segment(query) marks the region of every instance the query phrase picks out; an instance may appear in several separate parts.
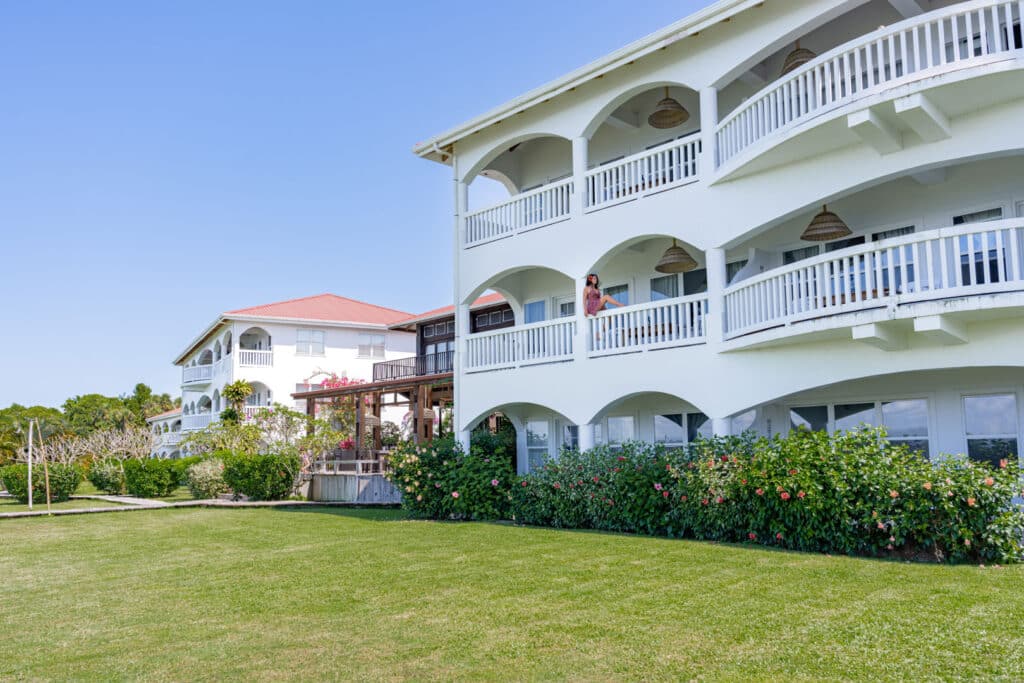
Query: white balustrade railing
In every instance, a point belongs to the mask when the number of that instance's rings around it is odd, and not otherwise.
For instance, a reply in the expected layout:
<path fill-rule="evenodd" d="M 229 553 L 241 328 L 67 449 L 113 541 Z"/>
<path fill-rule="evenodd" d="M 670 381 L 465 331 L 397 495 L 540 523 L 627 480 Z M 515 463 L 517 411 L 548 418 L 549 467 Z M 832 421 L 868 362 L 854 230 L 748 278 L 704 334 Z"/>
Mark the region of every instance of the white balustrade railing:
<path fill-rule="evenodd" d="M 162 434 L 162 443 L 166 445 L 175 445 L 179 444 L 182 438 L 182 432 L 167 432 Z"/>
<path fill-rule="evenodd" d="M 269 406 L 261 405 L 246 405 L 242 407 L 245 418 L 250 419 L 254 417 L 258 413 L 262 411 L 269 410 L 270 408 Z"/>
<path fill-rule="evenodd" d="M 260 350 L 240 349 L 238 351 L 239 367 L 273 367 L 273 350 Z"/>
<path fill-rule="evenodd" d="M 204 414 L 188 415 L 182 416 L 182 427 L 183 431 L 193 431 L 203 429 L 209 426 L 213 421 L 213 415 L 210 413 L 202 413 Z"/>
<path fill-rule="evenodd" d="M 589 352 L 591 356 L 606 355 L 703 343 L 706 339 L 706 318 L 708 307 L 708 299 L 706 294 L 664 300 L 602 311 L 596 316 L 587 319 Z"/>
<path fill-rule="evenodd" d="M 189 366 L 183 367 L 182 376 L 182 383 L 185 384 L 201 382 L 208 382 L 212 379 L 213 369 L 213 365 L 198 365 L 196 366 Z"/>
<path fill-rule="evenodd" d="M 466 370 L 470 372 L 514 367 L 572 359 L 576 325 L 574 317 L 536 323 L 490 332 L 469 335 L 466 339 Z"/>
<path fill-rule="evenodd" d="M 1024 3 L 993 0 L 975 0 L 957 4 L 884 27 L 829 51 L 767 86 L 736 109 L 720 123 L 717 130 L 718 163 L 724 163 L 758 141 L 779 131 L 870 94 L 900 84 L 1010 56 L 1013 51 L 1021 48 L 1019 29 L 1013 29 L 1021 16 Z"/>
<path fill-rule="evenodd" d="M 573 190 L 573 178 L 568 178 L 515 196 L 499 205 L 468 213 L 465 218 L 465 229 L 464 246 L 471 246 L 544 226 L 559 220 L 567 219 L 570 215 Z"/>
<path fill-rule="evenodd" d="M 839 250 L 770 271 L 725 288 L 727 338 L 799 321 L 869 308 L 1003 291 L 1024 290 L 1024 219 L 1017 218 L 945 228 L 878 241 Z"/>
<path fill-rule="evenodd" d="M 700 137 L 688 136 L 683 138 L 596 168 L 586 173 L 586 206 L 592 210 L 641 196 L 647 193 L 660 191 L 698 180 L 698 159 L 701 149 Z"/>

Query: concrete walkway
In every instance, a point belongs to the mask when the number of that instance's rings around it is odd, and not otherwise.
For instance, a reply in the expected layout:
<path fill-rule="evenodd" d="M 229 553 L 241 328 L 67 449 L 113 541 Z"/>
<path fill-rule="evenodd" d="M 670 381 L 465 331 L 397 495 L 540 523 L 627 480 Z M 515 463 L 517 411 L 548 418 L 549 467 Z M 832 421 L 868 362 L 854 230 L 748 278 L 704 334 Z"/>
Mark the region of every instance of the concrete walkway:
<path fill-rule="evenodd" d="M 166 507 L 172 504 L 163 501 L 152 499 L 139 498 L 131 496 L 108 495 L 102 494 L 93 494 L 89 495 L 73 495 L 69 497 L 72 499 L 82 499 L 80 500 L 92 499 L 125 505 L 134 505 L 144 507 Z"/>

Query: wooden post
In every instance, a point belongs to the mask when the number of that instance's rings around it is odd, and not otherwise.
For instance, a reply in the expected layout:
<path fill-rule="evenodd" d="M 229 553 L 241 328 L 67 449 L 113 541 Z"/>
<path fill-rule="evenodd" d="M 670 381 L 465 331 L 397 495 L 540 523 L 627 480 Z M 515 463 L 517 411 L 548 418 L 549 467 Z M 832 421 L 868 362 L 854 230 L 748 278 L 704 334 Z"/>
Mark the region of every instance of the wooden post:
<path fill-rule="evenodd" d="M 419 444 L 420 442 L 419 425 L 420 418 L 419 414 L 421 410 L 420 408 L 419 393 L 419 387 L 414 387 L 410 392 L 410 402 L 412 417 L 412 424 L 411 424 L 414 443 Z"/>
<path fill-rule="evenodd" d="M 362 394 L 357 393 L 354 398 L 355 420 L 355 432 L 354 445 L 356 453 L 356 460 L 360 458 L 359 453 L 363 446 L 363 431 L 364 425 L 363 398 Z"/>
<path fill-rule="evenodd" d="M 379 392 L 374 392 L 371 398 L 373 415 L 375 416 L 376 420 L 373 430 L 373 449 L 376 453 L 382 450 L 382 394 Z"/>

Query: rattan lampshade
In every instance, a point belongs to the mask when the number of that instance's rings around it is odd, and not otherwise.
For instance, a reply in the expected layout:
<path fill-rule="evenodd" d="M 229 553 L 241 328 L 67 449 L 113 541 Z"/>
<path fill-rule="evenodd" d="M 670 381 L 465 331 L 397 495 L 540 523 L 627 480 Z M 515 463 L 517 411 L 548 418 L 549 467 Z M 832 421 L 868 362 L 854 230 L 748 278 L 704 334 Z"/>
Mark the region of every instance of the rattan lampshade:
<path fill-rule="evenodd" d="M 834 213 L 827 210 L 827 206 L 823 206 L 822 211 L 814 217 L 801 236 L 801 240 L 817 242 L 830 241 L 848 236 L 852 233 L 846 223 Z"/>
<path fill-rule="evenodd" d="M 698 264 L 688 252 L 677 244 L 673 238 L 673 243 L 665 252 L 655 267 L 656 272 L 670 274 L 688 272 L 695 269 Z"/>
<path fill-rule="evenodd" d="M 792 71 L 814 59 L 817 55 L 812 51 L 805 48 L 801 48 L 798 41 L 796 41 L 794 50 L 788 54 L 784 61 L 783 67 L 780 75 L 784 75 Z"/>
<path fill-rule="evenodd" d="M 653 127 L 659 129 L 669 129 L 680 125 L 688 120 L 690 116 L 689 112 L 677 101 L 669 96 L 669 88 L 665 86 L 665 96 L 658 104 L 655 109 L 648 117 L 648 123 Z"/>

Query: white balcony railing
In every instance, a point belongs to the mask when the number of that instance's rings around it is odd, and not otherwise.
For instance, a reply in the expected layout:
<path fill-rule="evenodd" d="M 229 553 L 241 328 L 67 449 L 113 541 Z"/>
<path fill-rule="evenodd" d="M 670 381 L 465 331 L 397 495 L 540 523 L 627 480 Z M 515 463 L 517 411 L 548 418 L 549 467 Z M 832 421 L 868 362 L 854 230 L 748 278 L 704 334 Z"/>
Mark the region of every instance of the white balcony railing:
<path fill-rule="evenodd" d="M 245 405 L 243 408 L 243 414 L 246 419 L 252 419 L 255 415 L 261 411 L 269 410 L 269 406 L 261 405 Z"/>
<path fill-rule="evenodd" d="M 507 368 L 572 359 L 576 324 L 574 318 L 540 322 L 497 331 L 469 335 L 466 340 L 467 346 L 466 371 L 471 372 Z"/>
<path fill-rule="evenodd" d="M 465 232 L 464 243 L 467 247 L 541 227 L 568 218 L 571 210 L 571 200 L 573 192 L 573 178 L 568 178 L 515 196 L 501 204 L 467 214 L 465 218 Z"/>
<path fill-rule="evenodd" d="M 1014 25 L 1021 17 L 1021 3 L 991 0 L 975 1 L 956 4 L 885 27 L 831 50 L 761 90 L 723 120 L 717 128 L 719 163 L 724 163 L 763 138 L 873 93 L 901 84 L 992 61 L 1020 48 L 1019 39 L 1014 36 Z"/>
<path fill-rule="evenodd" d="M 213 365 L 198 365 L 196 366 L 187 366 L 183 368 L 182 379 L 182 384 L 206 383 L 211 381 L 213 373 Z"/>
<path fill-rule="evenodd" d="M 708 307 L 708 299 L 706 294 L 669 299 L 608 310 L 588 319 L 589 356 L 606 355 L 703 343 L 706 339 L 706 318 Z"/>
<path fill-rule="evenodd" d="M 586 206 L 590 209 L 601 208 L 649 194 L 696 181 L 698 174 L 698 159 L 701 149 L 700 137 L 688 136 L 687 137 L 601 166 L 586 173 Z"/>
<path fill-rule="evenodd" d="M 205 414 L 189 415 L 182 416 L 182 427 L 183 431 L 193 431 L 203 429 L 209 426 L 213 420 L 213 415 L 209 413 L 203 413 Z"/>
<path fill-rule="evenodd" d="M 829 253 L 767 272 L 725 289 L 727 338 L 799 321 L 869 308 L 1005 291 L 1024 290 L 1024 219 L 1016 218 L 940 229 L 868 243 Z"/>
<path fill-rule="evenodd" d="M 260 350 L 238 349 L 237 353 L 240 367 L 273 367 L 273 350 Z"/>
<path fill-rule="evenodd" d="M 161 440 L 164 445 L 176 445 L 180 443 L 182 438 L 182 432 L 167 432 L 162 434 Z"/>

